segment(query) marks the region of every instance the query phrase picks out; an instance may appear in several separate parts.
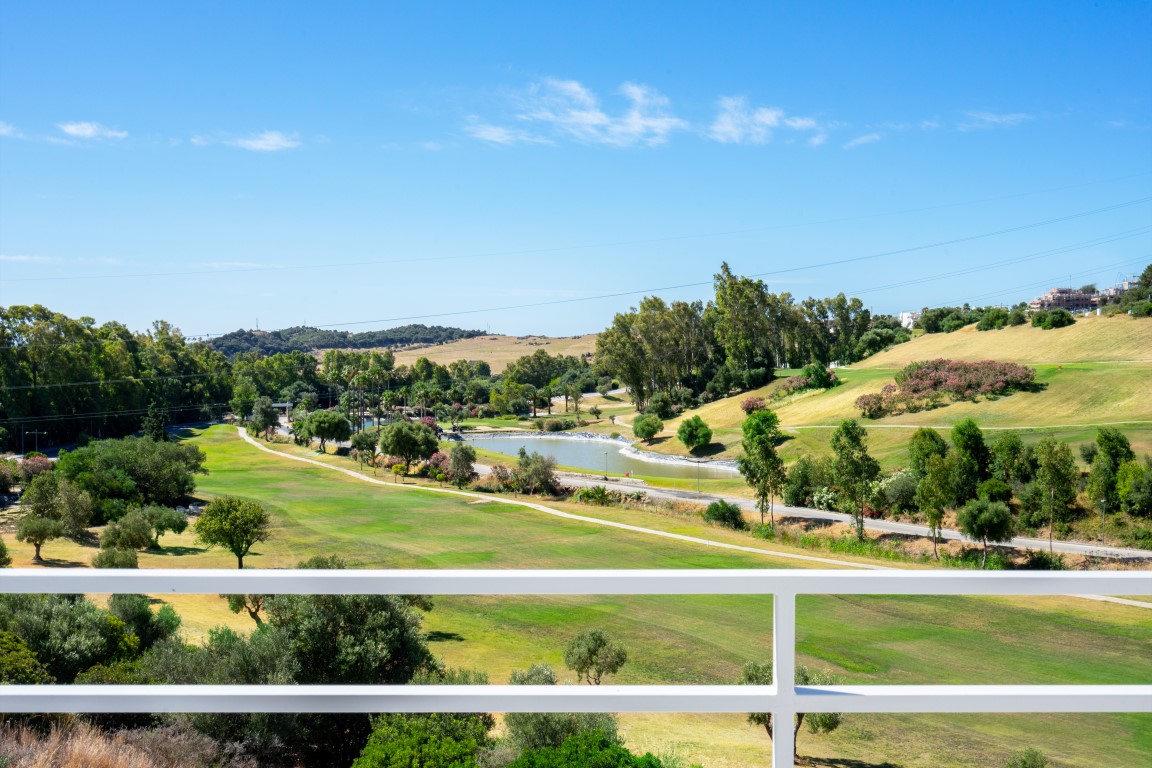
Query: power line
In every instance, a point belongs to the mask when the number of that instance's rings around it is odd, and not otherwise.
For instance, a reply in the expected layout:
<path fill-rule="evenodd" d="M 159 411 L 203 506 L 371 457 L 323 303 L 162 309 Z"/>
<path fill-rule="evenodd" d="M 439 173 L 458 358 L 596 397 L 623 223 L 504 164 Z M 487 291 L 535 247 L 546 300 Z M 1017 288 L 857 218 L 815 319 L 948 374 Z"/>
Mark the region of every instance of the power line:
<path fill-rule="evenodd" d="M 1018 232 L 1138 205 L 1152 201 L 1152 195 L 1146 197 L 1067 215 L 979 234 L 871 254 L 794 267 L 750 274 L 746 277 L 761 278 L 905 254 Z M 708 286 L 713 281 L 697 281 L 682 284 L 570 298 L 484 308 L 323 324 L 312 326 L 319 329 L 378 324 L 466 315 L 578 303 Z M 93 342 L 70 342 L 57 345 L 3 345 L 0 349 L 42 346 L 68 346 L 74 344 L 109 343 L 106 341 Z M 224 335 L 224 333 L 205 333 L 185 337 L 192 340 L 203 340 Z M 1024 259 L 1038 256 L 1034 253 Z M 1079 246 L 1066 246 L 1071 250 Z"/>
<path fill-rule="evenodd" d="M 1044 192 L 1059 191 L 1143 176 L 1149 171 L 1106 180 L 956 203 L 951 203 L 876 214 L 871 214 L 708 233 L 701 233 L 590 244 L 482 253 L 440 257 L 414 257 L 399 259 L 333 263 L 325 263 L 326 268 L 337 268 L 451 261 L 567 252 L 698 239 L 723 237 L 809 226 L 819 226 L 914 213 L 919 213 L 1016 198 Z M 118 274 L 70 275 L 35 277 L 0 280 L 0 284 L 7 283 L 72 280 L 119 279 L 230 274 L 239 273 L 313 269 L 315 265 L 311 263 L 302 265 L 278 265 L 274 264 L 213 270 L 202 269 L 179 271 Z"/>

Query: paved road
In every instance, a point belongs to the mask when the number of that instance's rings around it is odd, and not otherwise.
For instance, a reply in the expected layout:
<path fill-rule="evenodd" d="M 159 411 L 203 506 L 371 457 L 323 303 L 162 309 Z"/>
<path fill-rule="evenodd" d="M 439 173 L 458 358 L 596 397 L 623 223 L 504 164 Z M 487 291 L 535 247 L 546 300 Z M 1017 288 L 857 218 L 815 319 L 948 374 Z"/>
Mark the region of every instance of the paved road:
<path fill-rule="evenodd" d="M 751 511 L 755 511 L 754 501 L 745 498 L 652 487 L 639 480 L 604 480 L 595 476 L 561 472 L 562 481 L 568 485 L 587 487 L 602 485 L 608 488 L 629 493 L 643 492 L 652 497 L 706 503 L 722 499 Z M 1152 560 L 1152 551 L 1070 542 L 1054 541 L 1051 546 L 1054 552 L 1127 560 Z M 853 523 L 851 516 L 842 513 L 776 504 L 775 509 L 776 515 L 836 522 Z M 928 526 L 883 520 L 865 520 L 865 529 L 889 533 L 925 537 L 931 535 Z M 1012 539 L 1011 545 L 1020 549 L 1048 551 L 1050 542 L 1045 540 L 1018 537 Z M 940 533 L 942 539 L 977 543 L 955 530 L 943 528 Z"/>

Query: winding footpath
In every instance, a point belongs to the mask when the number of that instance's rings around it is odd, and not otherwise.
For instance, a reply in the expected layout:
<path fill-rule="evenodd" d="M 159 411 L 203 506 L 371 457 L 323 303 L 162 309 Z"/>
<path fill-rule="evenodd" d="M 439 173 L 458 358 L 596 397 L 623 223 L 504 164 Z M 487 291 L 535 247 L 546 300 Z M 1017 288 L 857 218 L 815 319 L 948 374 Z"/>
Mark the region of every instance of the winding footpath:
<path fill-rule="evenodd" d="M 865 564 L 815 556 L 783 552 L 722 542 L 564 512 L 538 503 L 500 497 L 499 502 L 523 507 L 556 517 L 715 548 L 758 554 L 771 557 L 811 562 L 840 567 L 873 570 L 897 570 L 886 566 Z M 341 473 L 360 481 L 390 488 L 419 492 L 440 493 L 487 502 L 497 501 L 491 495 L 452 489 L 410 485 L 400 485 L 364 475 L 356 471 L 316 460 L 284 453 L 261 444 L 241 427 L 236 427 L 240 437 L 255 448 L 278 457 Z M 1093 595 L 1073 595 L 1085 599 L 1115 603 L 1152 610 L 1152 603 L 1109 596 Z M 689 493 L 648 489 L 649 493 L 661 494 Z M 635 492 L 636 486 L 621 486 L 630 492 Z M 697 498 L 707 495 L 691 494 Z M 576 476 L 564 475 L 569 480 Z"/>

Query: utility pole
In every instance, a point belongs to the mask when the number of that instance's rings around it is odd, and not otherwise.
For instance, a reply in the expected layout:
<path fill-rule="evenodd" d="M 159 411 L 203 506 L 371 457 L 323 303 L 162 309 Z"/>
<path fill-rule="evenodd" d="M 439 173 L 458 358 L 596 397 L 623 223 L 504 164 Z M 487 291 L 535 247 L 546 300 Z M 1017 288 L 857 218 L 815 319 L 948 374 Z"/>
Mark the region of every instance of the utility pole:
<path fill-rule="evenodd" d="M 1050 527 L 1049 534 L 1050 554 L 1053 554 L 1053 539 L 1054 517 L 1054 488 L 1050 488 Z"/>
<path fill-rule="evenodd" d="M 1104 545 L 1105 537 L 1105 515 L 1107 502 L 1107 498 L 1099 500 L 1101 504 L 1101 526 L 1100 541 L 1101 545 Z"/>

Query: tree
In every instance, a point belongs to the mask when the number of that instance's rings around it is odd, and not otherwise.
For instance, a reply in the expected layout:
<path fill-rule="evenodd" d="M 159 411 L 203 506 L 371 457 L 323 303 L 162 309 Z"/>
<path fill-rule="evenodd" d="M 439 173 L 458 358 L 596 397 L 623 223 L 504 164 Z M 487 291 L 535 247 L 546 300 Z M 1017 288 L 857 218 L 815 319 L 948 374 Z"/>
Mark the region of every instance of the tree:
<path fill-rule="evenodd" d="M 249 421 L 249 428 L 256 434 L 263 434 L 267 438 L 279 424 L 279 413 L 268 396 L 260 396 L 253 402 L 251 414 Z"/>
<path fill-rule="evenodd" d="M 781 493 L 787 477 L 783 461 L 778 455 L 775 445 L 779 440 L 778 417 L 772 410 L 760 410 L 749 414 L 742 424 L 744 456 L 737 458 L 737 467 L 754 491 L 762 526 L 764 522 L 764 512 L 768 512 L 774 525 L 773 498 Z"/>
<path fill-rule="evenodd" d="M 238 558 L 238 568 L 243 569 L 243 559 L 255 544 L 267 540 L 270 536 L 271 519 L 260 503 L 229 496 L 225 496 L 216 499 L 207 505 L 194 525 L 197 541 L 210 546 L 218 546 L 228 549 Z"/>
<path fill-rule="evenodd" d="M 682 421 L 677 431 L 677 437 L 691 453 L 711 443 L 713 432 L 708 426 L 697 414 Z"/>
<path fill-rule="evenodd" d="M 524 751 L 559 746 L 574 735 L 591 731 L 599 731 L 618 744 L 616 717 L 609 713 L 507 713 L 504 718 L 509 738 L 515 746 Z M 509 685 L 554 685 L 558 682 L 554 671 L 547 664 L 537 664 L 526 670 L 516 670 L 510 676 Z"/>
<path fill-rule="evenodd" d="M 380 448 L 383 453 L 402 458 L 404 462 L 404 473 L 409 473 L 412 461 L 427 459 L 438 450 L 438 441 L 434 432 L 424 423 L 400 420 L 386 427 L 380 432 Z"/>
<path fill-rule="evenodd" d="M 989 468 L 991 456 L 980 429 L 973 419 L 968 418 L 962 420 L 954 425 L 951 432 L 951 437 L 953 445 L 959 455 L 970 461 L 970 465 L 976 469 L 976 475 L 972 484 L 973 488 L 989 476 Z"/>
<path fill-rule="evenodd" d="M 602 411 L 599 406 L 594 404 L 589 409 L 589 413 L 593 419 L 599 419 L 602 414 Z"/>
<path fill-rule="evenodd" d="M 925 474 L 917 485 L 915 499 L 917 507 L 925 516 L 931 530 L 934 558 L 938 560 L 937 544 L 943 519 L 944 510 L 952 496 L 950 485 L 951 473 L 946 459 L 941 455 L 930 455 L 925 466 Z"/>
<path fill-rule="evenodd" d="M 1009 484 L 1016 482 L 1026 482 L 1031 480 L 1034 472 L 1032 452 L 1026 448 L 1018 434 L 1012 430 L 1000 434 L 994 441 L 990 447 L 991 463 L 991 475 Z"/>
<path fill-rule="evenodd" d="M 976 499 L 968 502 L 957 514 L 957 525 L 964 534 L 983 543 L 982 570 L 986 564 L 989 542 L 1009 542 L 1013 535 L 1013 520 L 1010 509 L 1002 502 L 993 502 L 982 499 Z"/>
<path fill-rule="evenodd" d="M 188 519 L 186 514 L 170 507 L 155 505 L 147 505 L 142 511 L 152 530 L 150 548 L 159 549 L 159 537 L 168 532 L 179 534 L 184 532 L 188 525 Z"/>
<path fill-rule="evenodd" d="M 351 768 L 463 768 L 476 765 L 477 753 L 490 742 L 488 732 L 491 727 L 489 715 L 440 713 L 422 714 L 394 714 L 375 715 L 372 719 L 372 733 Z"/>
<path fill-rule="evenodd" d="M 375 455 L 380 433 L 376 430 L 365 429 L 351 434 L 350 444 L 361 467 L 367 462 L 375 468 Z"/>
<path fill-rule="evenodd" d="M 167 426 L 169 422 L 169 415 L 167 409 L 155 401 L 149 404 L 147 413 L 141 424 L 141 430 L 144 437 L 152 439 L 158 442 L 163 442 L 167 440 Z"/>
<path fill-rule="evenodd" d="M 922 479 L 926 472 L 927 462 L 931 456 L 938 456 L 943 457 L 948 451 L 948 444 L 935 429 L 920 427 L 912 436 L 909 442 L 909 468 L 917 480 Z"/>
<path fill-rule="evenodd" d="M 114 549 L 137 550 L 147 548 L 153 544 L 153 530 L 151 524 L 141 509 L 134 509 L 118 521 L 109 524 L 101 535 L 100 542 L 101 549 Z"/>
<path fill-rule="evenodd" d="M 41 548 L 47 542 L 65 535 L 63 528 L 59 521 L 33 514 L 27 514 L 17 522 L 16 540 L 29 543 L 35 547 L 33 562 L 42 563 Z"/>
<path fill-rule="evenodd" d="M 633 422 L 633 432 L 635 436 L 649 444 L 651 444 L 653 438 L 663 430 L 664 425 L 660 418 L 653 414 L 643 414 L 636 417 Z"/>
<path fill-rule="evenodd" d="M 56 680 L 40 662 L 35 653 L 18 635 L 8 631 L 0 631 L 0 684 L 51 684 Z"/>
<path fill-rule="evenodd" d="M 475 474 L 474 464 L 476 460 L 476 453 L 474 448 L 462 442 L 457 442 L 452 447 L 449 453 L 448 469 L 446 473 L 448 480 L 459 488 L 465 486 L 471 481 Z"/>
<path fill-rule="evenodd" d="M 581 732 L 568 737 L 559 745 L 525 750 L 512 762 L 507 764 L 506 768 L 662 768 L 672 765 L 648 753 L 638 756 L 627 749 L 616 737 L 595 730 Z"/>
<path fill-rule="evenodd" d="M 310 413 L 307 418 L 307 430 L 309 435 L 320 440 L 319 451 L 324 453 L 327 440 L 340 441 L 348 440 L 352 432 L 352 425 L 344 415 L 335 411 L 317 410 Z"/>
<path fill-rule="evenodd" d="M 807 723 L 809 731 L 814 734 L 832 732 L 842 724 L 843 715 L 839 713 L 797 713 L 794 719 L 793 727 L 794 759 L 798 751 L 796 737 L 802 725 Z M 771 685 L 773 681 L 773 666 L 771 662 L 764 663 L 748 662 L 743 667 L 740 683 L 747 685 Z M 795 685 L 832 685 L 839 681 L 829 672 L 813 670 L 802 664 L 797 664 L 795 671 Z M 772 713 L 748 713 L 748 720 L 750 724 L 762 726 L 770 739 L 773 739 L 774 726 Z"/>
<path fill-rule="evenodd" d="M 567 645 L 564 652 L 564 661 L 567 668 L 573 671 L 587 683 L 593 685 L 599 685 L 604 674 L 615 674 L 627 662 L 627 650 L 621 645 L 614 642 L 601 630 L 595 629 L 576 635 Z"/>
<path fill-rule="evenodd" d="M 559 481 L 555 473 L 556 461 L 554 457 L 543 455 L 537 452 L 527 452 L 522 446 L 518 453 L 519 459 L 518 464 L 513 472 L 516 483 L 522 491 L 534 495 L 538 490 L 545 493 L 554 494 L 559 486 Z"/>
<path fill-rule="evenodd" d="M 1133 460 L 1135 456 L 1128 439 L 1119 429 L 1107 427 L 1098 428 L 1096 443 L 1100 453 L 1108 455 L 1114 467 L 1118 467 L 1125 462 Z"/>
<path fill-rule="evenodd" d="M 858 540 L 864 541 L 864 527 L 863 523 L 866 492 L 869 483 L 879 476 L 879 464 L 867 453 L 867 433 L 855 420 L 843 420 L 831 438 L 831 446 L 835 456 L 833 463 L 834 478 L 851 500 L 847 505 L 855 520 Z"/>
<path fill-rule="evenodd" d="M 1073 456 L 1067 444 L 1059 442 L 1050 436 L 1045 436 L 1037 445 L 1035 451 L 1037 462 L 1036 482 L 1040 493 L 1048 508 L 1050 551 L 1052 546 L 1054 524 L 1058 515 L 1062 517 L 1063 513 L 1076 497 L 1079 476 Z"/>

